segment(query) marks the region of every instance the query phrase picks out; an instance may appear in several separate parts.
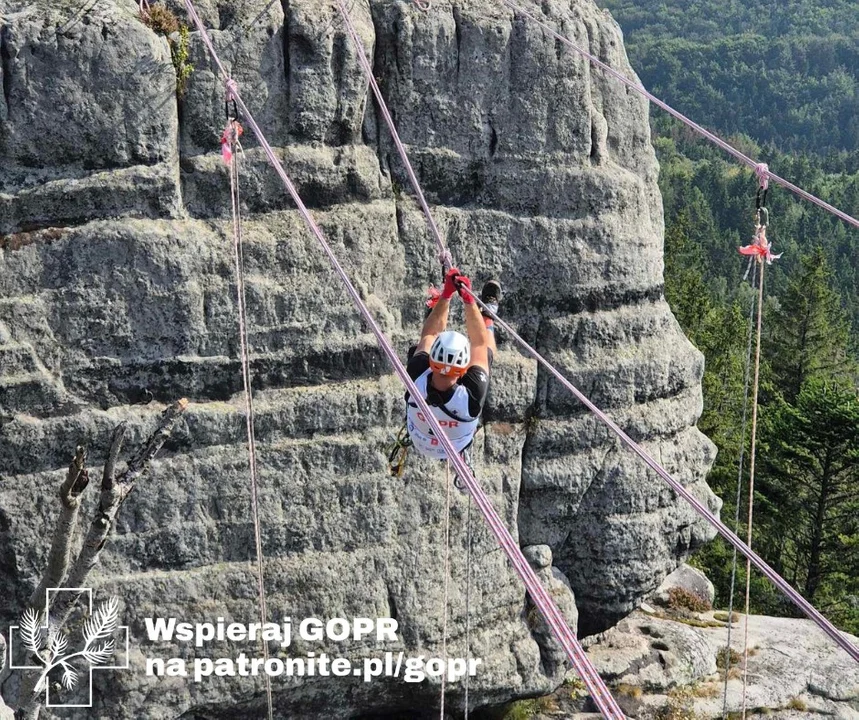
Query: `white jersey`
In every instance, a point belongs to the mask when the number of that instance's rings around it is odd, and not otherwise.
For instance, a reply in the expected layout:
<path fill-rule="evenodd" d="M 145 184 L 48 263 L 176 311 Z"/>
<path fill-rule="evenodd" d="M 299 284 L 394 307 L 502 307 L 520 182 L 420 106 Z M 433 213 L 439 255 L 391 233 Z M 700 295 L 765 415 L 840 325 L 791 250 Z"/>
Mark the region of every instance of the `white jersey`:
<path fill-rule="evenodd" d="M 444 408 L 430 406 L 433 414 L 458 453 L 464 450 L 471 442 L 478 427 L 479 418 L 469 416 L 469 394 L 465 387 L 456 384 L 453 396 L 449 402 L 445 403 Z M 409 397 L 407 412 L 407 429 L 416 450 L 424 456 L 439 459 L 446 458 L 445 450 L 433 433 L 423 414 L 415 402 Z M 423 398 L 427 398 L 427 386 L 432 370 L 428 369 L 414 381 Z"/>

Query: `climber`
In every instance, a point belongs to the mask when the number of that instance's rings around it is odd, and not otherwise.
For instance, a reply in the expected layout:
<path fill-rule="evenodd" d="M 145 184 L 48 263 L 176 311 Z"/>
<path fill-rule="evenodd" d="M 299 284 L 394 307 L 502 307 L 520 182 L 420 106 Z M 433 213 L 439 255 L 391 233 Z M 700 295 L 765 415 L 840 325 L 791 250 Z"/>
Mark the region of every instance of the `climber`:
<path fill-rule="evenodd" d="M 407 371 L 455 448 L 471 468 L 470 449 L 489 388 L 489 374 L 496 348 L 493 319 L 486 311 L 480 312 L 471 292 L 471 280 L 453 267 L 446 275 L 442 292 L 428 303 L 433 309 L 425 320 L 419 342 L 409 350 Z M 442 460 L 447 455 L 417 405 L 406 392 L 407 414 L 405 426 L 400 431 L 389 456 L 391 474 L 397 476 L 402 474 L 408 448 L 413 446 L 421 455 Z M 460 333 L 446 329 L 451 298 L 458 292 L 463 301 L 467 338 Z M 481 301 L 495 313 L 501 298 L 501 287 L 497 280 L 488 280 L 481 291 Z M 465 487 L 457 477 L 454 482 L 460 490 Z"/>

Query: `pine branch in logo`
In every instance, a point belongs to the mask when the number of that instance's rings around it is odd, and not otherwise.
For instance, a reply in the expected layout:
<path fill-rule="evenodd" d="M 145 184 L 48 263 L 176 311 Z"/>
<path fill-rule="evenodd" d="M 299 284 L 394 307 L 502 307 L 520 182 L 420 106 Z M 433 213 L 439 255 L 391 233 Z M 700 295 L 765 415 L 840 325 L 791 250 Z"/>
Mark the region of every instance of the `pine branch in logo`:
<path fill-rule="evenodd" d="M 96 646 L 92 649 L 83 651 L 83 657 L 92 665 L 101 665 L 107 662 L 114 654 L 115 645 L 113 639 L 109 639 L 100 646 Z"/>
<path fill-rule="evenodd" d="M 85 621 L 82 630 L 83 648 L 70 653 L 69 636 L 57 624 L 49 623 L 36 611 L 28 608 L 22 615 L 19 630 L 21 643 L 29 652 L 32 661 L 37 660 L 42 666 L 35 689 L 36 693 L 46 692 L 46 702 L 48 706 L 61 707 L 59 703 L 51 703 L 49 690 L 60 689 L 70 692 L 79 688 L 88 693 L 86 704 L 68 704 L 72 707 L 91 707 L 91 670 L 107 665 L 116 652 L 116 642 L 113 636 L 120 629 L 126 629 L 126 668 L 127 664 L 127 628 L 119 626 L 119 601 L 115 596 L 102 603 Z M 80 679 L 82 674 L 89 675 L 90 681 L 81 686 Z M 37 669 L 31 665 L 27 669 Z"/>
<path fill-rule="evenodd" d="M 118 609 L 119 609 L 118 599 L 112 596 L 110 599 L 101 604 L 94 614 L 86 621 L 83 634 L 86 647 L 88 648 L 93 641 L 102 638 L 109 638 L 117 628 L 119 623 Z"/>
<path fill-rule="evenodd" d="M 65 633 L 58 631 L 54 634 L 50 643 L 51 663 L 52 663 L 66 652 L 68 645 L 68 638 Z"/>
<path fill-rule="evenodd" d="M 63 669 L 62 682 L 62 686 L 67 690 L 71 690 L 77 685 L 78 675 L 72 666 L 65 662 L 60 662 Z"/>
<path fill-rule="evenodd" d="M 20 630 L 22 642 L 26 648 L 34 653 L 38 653 L 42 648 L 44 644 L 41 625 L 38 613 L 33 610 L 28 608 L 22 616 Z"/>

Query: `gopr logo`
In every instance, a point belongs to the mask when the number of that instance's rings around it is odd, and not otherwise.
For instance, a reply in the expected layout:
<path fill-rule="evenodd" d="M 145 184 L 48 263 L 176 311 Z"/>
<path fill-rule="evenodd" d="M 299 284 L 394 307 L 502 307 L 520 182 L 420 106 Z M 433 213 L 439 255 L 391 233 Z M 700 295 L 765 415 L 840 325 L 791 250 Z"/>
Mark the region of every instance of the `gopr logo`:
<path fill-rule="evenodd" d="M 32 609 L 27 609 L 21 617 L 20 625 L 12 625 L 9 629 L 9 668 L 13 669 L 41 671 L 35 690 L 36 694 L 44 691 L 46 707 L 92 707 L 92 671 L 129 669 L 129 639 L 128 626 L 119 624 L 119 600 L 112 596 L 93 611 L 92 589 L 88 588 L 47 588 L 45 607 L 50 607 L 51 595 L 63 592 L 86 593 L 88 602 L 88 614 L 81 630 L 82 643 L 77 650 L 71 650 L 69 634 Z M 80 686 L 80 676 L 85 672 L 87 676 L 87 702 L 51 702 L 52 687 L 57 691 L 57 679 L 60 688 L 70 692 Z M 14 665 L 14 642 L 20 642 L 30 656 L 38 658 L 42 665 Z M 116 663 L 117 655 L 123 655 L 121 664 Z M 123 639 L 117 642 L 117 635 Z"/>

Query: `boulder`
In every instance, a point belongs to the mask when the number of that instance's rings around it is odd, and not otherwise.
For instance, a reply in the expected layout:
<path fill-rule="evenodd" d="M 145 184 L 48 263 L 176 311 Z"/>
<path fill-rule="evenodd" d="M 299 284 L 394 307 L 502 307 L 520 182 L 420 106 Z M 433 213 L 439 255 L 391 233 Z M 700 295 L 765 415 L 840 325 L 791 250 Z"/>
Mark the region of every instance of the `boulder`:
<path fill-rule="evenodd" d="M 664 606 L 668 605 L 670 601 L 670 591 L 675 588 L 690 594 L 698 598 L 711 608 L 715 598 L 715 589 L 711 581 L 699 570 L 687 564 L 683 564 L 665 578 L 661 584 L 653 594 L 650 599 L 654 602 Z"/>

